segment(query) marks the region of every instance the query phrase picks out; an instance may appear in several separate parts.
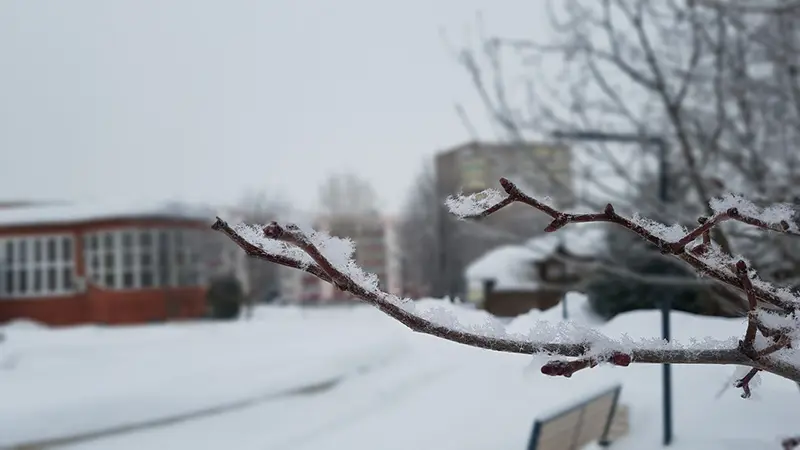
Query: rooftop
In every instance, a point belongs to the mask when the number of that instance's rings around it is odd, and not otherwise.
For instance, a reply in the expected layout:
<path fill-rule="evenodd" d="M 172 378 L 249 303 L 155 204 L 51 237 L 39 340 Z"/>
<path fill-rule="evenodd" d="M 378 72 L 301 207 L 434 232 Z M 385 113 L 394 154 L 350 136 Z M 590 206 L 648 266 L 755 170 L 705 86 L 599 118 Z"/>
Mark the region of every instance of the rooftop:
<path fill-rule="evenodd" d="M 532 263 L 539 257 L 536 252 L 524 246 L 507 245 L 499 247 L 488 252 L 476 260 L 467 267 L 465 274 L 468 280 L 495 280 L 494 290 L 527 290 L 536 289 L 538 285 L 532 275 Z"/>
<path fill-rule="evenodd" d="M 542 147 L 567 149 L 569 148 L 564 142 L 548 141 L 480 141 L 472 140 L 438 151 L 437 156 L 446 155 L 463 151 L 469 149 L 476 151 L 497 152 L 495 151 L 513 150 Z"/>
<path fill-rule="evenodd" d="M 212 208 L 173 202 L 156 203 L 132 205 L 118 204 L 66 204 L 26 205 L 9 207 L 0 209 L 0 227 L 83 223 L 103 220 L 120 219 L 153 218 L 183 219 L 190 220 L 207 221 L 210 225 L 214 220 L 215 212 Z"/>
<path fill-rule="evenodd" d="M 551 233 L 547 233 L 528 240 L 524 245 L 535 254 L 535 260 L 539 261 L 547 258 L 552 255 L 560 245 L 570 256 L 581 257 L 590 257 L 595 256 L 602 252 L 605 248 L 606 229 L 605 224 L 569 224 L 561 229 Z"/>
<path fill-rule="evenodd" d="M 605 228 L 596 224 L 570 224 L 560 230 L 530 239 L 523 245 L 512 245 L 502 246 L 489 251 L 470 264 L 464 273 L 468 280 L 481 280 L 492 279 L 496 281 L 495 290 L 520 290 L 533 289 L 537 288 L 537 282 L 533 275 L 531 264 L 545 260 L 554 254 L 559 247 L 566 251 L 569 255 L 577 257 L 591 257 L 601 252 L 605 243 Z"/>

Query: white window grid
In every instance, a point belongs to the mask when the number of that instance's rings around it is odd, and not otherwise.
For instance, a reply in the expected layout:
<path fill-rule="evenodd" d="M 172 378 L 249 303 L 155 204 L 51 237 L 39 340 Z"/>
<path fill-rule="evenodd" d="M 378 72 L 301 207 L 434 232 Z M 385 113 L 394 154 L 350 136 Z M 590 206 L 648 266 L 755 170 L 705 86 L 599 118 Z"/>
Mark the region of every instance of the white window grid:
<path fill-rule="evenodd" d="M 84 240 L 85 244 L 84 251 L 88 278 L 94 283 L 105 288 L 119 290 L 127 290 L 202 285 L 204 281 L 199 262 L 198 248 L 194 245 L 197 240 L 195 230 L 172 228 L 155 228 L 129 227 L 121 229 L 88 233 Z"/>
<path fill-rule="evenodd" d="M 0 238 L 0 298 L 21 298 L 62 296 L 75 294 L 75 240 L 71 234 L 62 233 L 49 235 L 27 236 L 12 236 Z"/>

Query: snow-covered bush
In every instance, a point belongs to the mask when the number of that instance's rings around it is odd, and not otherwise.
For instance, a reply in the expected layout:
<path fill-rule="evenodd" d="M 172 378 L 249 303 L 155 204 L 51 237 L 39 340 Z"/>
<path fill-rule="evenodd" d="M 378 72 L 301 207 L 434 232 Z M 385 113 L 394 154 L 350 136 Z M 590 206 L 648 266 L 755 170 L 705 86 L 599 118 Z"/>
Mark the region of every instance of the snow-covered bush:
<path fill-rule="evenodd" d="M 210 315 L 213 319 L 224 320 L 230 320 L 235 319 L 239 316 L 242 304 L 244 300 L 244 293 L 241 284 L 237 278 L 233 276 L 226 276 L 213 279 L 206 295 L 206 299 Z"/>

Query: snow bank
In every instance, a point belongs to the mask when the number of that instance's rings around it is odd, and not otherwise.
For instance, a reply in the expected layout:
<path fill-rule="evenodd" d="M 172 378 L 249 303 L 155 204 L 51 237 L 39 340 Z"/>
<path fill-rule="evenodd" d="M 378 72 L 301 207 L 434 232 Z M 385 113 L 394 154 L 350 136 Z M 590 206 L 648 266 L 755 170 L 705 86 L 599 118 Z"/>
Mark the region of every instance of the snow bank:
<path fill-rule="evenodd" d="M 490 448 L 525 449 L 534 419 L 590 395 L 607 386 L 622 383 L 622 402 L 631 408 L 631 434 L 613 446 L 619 450 L 637 450 L 660 447 L 661 373 L 660 365 L 604 366 L 578 372 L 570 379 L 545 377 L 538 372 L 541 361 L 527 356 L 484 351 L 413 332 L 370 307 L 311 309 L 260 307 L 253 322 L 142 327 L 10 330 L 11 351 L 21 357 L 18 366 L 0 372 L 0 447 L 19 441 L 100 427 L 132 419 L 185 410 L 295 386 L 328 375 L 345 374 L 350 377 L 329 391 L 272 401 L 217 416 L 70 446 L 74 449 L 120 450 L 154 448 L 209 450 L 228 447 L 232 441 L 242 450 L 326 450 L 331 448 L 401 450 L 420 448 L 475 450 Z M 800 432 L 794 419 L 800 411 L 796 384 L 765 374 L 752 399 L 743 400 L 733 387 L 718 395 L 722 387 L 732 381 L 732 366 L 673 366 L 675 450 L 777 449 L 779 437 Z M 651 339 L 660 336 L 659 311 L 638 311 L 620 315 L 604 325 L 586 309 L 585 296 L 570 294 L 567 304 L 572 322 L 578 327 L 595 327 L 612 338 Z M 743 334 L 742 320 L 701 317 L 677 312 L 672 315 L 673 337 L 684 342 L 699 335 L 722 341 Z M 427 298 L 418 303 L 419 311 L 447 310 L 469 324 L 493 319 L 484 312 Z M 540 320 L 560 323 L 560 306 L 546 311 L 536 311 L 514 319 L 506 329 L 523 333 Z M 369 371 L 355 372 L 355 366 L 372 365 Z"/>
<path fill-rule="evenodd" d="M 30 320 L 24 319 L 17 319 L 0 325 L 0 332 L 3 332 L 5 330 L 21 330 L 42 329 L 47 328 L 47 326 L 38 322 Z"/>
<path fill-rule="evenodd" d="M 361 326 L 334 316 L 332 320 L 314 320 L 312 326 L 304 319 L 273 311 L 271 315 L 260 310 L 260 319 L 252 322 L 181 324 L 111 328 L 85 327 L 62 329 L 12 329 L 6 331 L 7 340 L 0 348 L 0 359 L 13 361 L 0 375 L 0 447 L 29 440 L 50 438 L 171 416 L 238 400 L 267 395 L 347 375 L 357 368 L 378 365 L 402 351 L 403 344 L 397 337 L 398 328 L 380 326 L 384 321 L 364 320 Z"/>

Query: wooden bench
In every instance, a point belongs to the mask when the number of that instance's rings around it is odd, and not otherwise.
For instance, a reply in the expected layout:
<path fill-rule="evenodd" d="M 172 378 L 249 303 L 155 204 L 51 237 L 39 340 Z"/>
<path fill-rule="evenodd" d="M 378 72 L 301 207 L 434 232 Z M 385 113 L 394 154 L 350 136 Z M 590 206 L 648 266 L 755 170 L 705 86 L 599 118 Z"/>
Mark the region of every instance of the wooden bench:
<path fill-rule="evenodd" d="M 601 392 L 585 400 L 558 411 L 545 417 L 536 419 L 528 446 L 528 450 L 577 450 L 590 443 L 596 441 L 604 447 L 628 432 L 628 409 L 623 405 L 617 405 L 622 386 L 618 385 Z"/>

